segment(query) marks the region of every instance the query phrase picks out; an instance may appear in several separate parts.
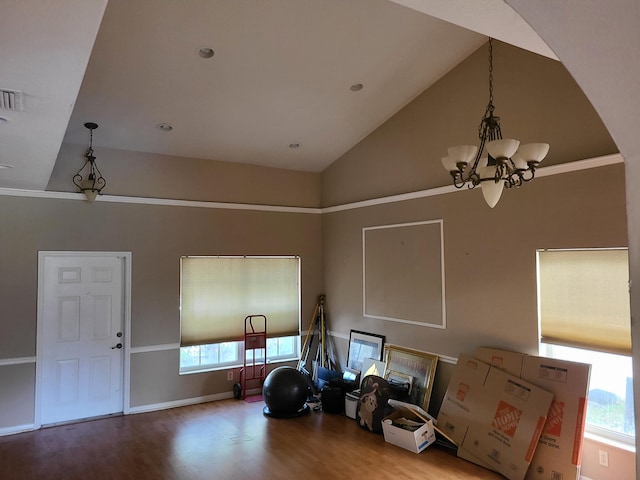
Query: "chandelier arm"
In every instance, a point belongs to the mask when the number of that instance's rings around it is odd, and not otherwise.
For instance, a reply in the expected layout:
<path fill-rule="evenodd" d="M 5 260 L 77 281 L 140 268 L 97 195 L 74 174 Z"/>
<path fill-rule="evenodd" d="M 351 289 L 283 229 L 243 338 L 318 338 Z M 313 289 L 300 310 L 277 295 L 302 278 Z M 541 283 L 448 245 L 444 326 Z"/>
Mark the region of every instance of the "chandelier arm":
<path fill-rule="evenodd" d="M 528 182 L 534 179 L 535 175 L 535 167 L 534 167 L 530 165 L 529 169 L 523 171 L 521 177 L 523 182 Z M 525 175 L 530 172 L 530 176 Z"/>
<path fill-rule="evenodd" d="M 481 180 L 479 175 L 474 171 L 474 172 L 470 174 L 468 178 L 469 182 L 469 187 L 467 188 L 472 189 L 480 185 Z"/>
<path fill-rule="evenodd" d="M 520 187 L 522 184 L 522 173 L 520 172 L 513 172 L 512 174 L 505 179 L 505 185 L 507 188 Z"/>
<path fill-rule="evenodd" d="M 484 149 L 485 142 L 485 138 L 482 136 L 480 136 L 480 144 L 474 160 L 470 167 L 469 172 L 467 177 L 467 181 L 470 181 L 474 185 L 469 188 L 473 188 L 480 183 L 480 179 L 477 173 L 477 169 L 482 153 Z"/>
<path fill-rule="evenodd" d="M 76 185 L 81 192 L 83 191 L 82 184 L 84 178 L 81 174 L 81 173 L 85 168 L 89 161 L 88 158 L 78 172 L 74 175 L 72 179 L 74 184 Z"/>
<path fill-rule="evenodd" d="M 96 163 L 92 161 L 92 170 L 96 170 L 94 171 L 97 172 L 97 177 L 94 172 L 94 180 L 93 185 L 95 188 L 96 182 L 99 186 L 98 190 L 94 188 L 93 189 L 98 191 L 99 194 L 106 185 L 106 180 L 101 173 Z"/>
<path fill-rule="evenodd" d="M 463 188 L 466 183 L 467 185 L 467 181 L 461 178 L 459 179 L 454 179 L 454 180 L 453 184 L 455 188 L 459 189 Z"/>

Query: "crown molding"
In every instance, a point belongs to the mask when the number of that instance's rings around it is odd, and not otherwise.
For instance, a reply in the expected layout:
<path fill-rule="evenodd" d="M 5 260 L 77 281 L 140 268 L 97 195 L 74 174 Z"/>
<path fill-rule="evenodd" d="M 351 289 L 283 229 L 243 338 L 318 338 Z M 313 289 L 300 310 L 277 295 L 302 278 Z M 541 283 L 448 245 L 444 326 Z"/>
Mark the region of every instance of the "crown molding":
<path fill-rule="evenodd" d="M 198 208 L 261 211 L 287 213 L 323 214 L 393 203 L 447 194 L 461 191 L 452 185 L 418 191 L 322 208 L 265 205 L 166 199 L 140 197 L 105 195 L 100 195 L 96 198 L 96 202 L 135 204 Z M 619 153 L 540 168 L 536 170 L 536 178 L 568 173 L 616 164 L 625 162 L 622 155 Z M 10 196 L 81 201 L 86 201 L 86 197 L 81 193 L 46 191 L 4 188 L 0 188 L 0 196 Z"/>

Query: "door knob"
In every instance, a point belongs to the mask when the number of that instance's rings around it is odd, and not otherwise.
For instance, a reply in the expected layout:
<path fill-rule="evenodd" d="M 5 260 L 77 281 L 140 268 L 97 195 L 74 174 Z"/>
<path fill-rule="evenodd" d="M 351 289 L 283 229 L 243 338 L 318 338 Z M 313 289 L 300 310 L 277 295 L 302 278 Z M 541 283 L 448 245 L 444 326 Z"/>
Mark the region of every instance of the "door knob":
<path fill-rule="evenodd" d="M 114 346 L 110 348 L 112 349 L 121 349 L 123 347 L 122 343 L 119 343 Z"/>

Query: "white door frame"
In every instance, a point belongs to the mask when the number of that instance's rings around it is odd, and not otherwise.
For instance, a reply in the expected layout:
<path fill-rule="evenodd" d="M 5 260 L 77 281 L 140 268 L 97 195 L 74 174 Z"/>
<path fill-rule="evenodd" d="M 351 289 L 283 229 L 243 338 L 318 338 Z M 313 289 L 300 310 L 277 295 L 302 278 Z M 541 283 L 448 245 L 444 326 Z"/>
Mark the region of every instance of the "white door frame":
<path fill-rule="evenodd" d="M 131 252 L 77 251 L 38 251 L 38 280 L 37 313 L 36 375 L 34 428 L 38 430 L 42 426 L 41 422 L 42 366 L 43 353 L 42 338 L 42 332 L 44 296 L 44 258 L 49 257 L 98 257 L 102 256 L 117 257 L 123 260 L 123 317 L 124 324 L 123 361 L 123 414 L 130 414 L 130 352 L 131 344 L 130 340 L 131 324 L 131 262 L 132 256 Z"/>

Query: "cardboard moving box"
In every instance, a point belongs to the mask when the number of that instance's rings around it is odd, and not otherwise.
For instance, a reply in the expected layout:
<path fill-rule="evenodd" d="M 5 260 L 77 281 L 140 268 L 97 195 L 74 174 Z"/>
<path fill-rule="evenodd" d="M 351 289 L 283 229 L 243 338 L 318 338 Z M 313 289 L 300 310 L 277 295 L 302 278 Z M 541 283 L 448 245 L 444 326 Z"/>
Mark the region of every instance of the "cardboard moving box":
<path fill-rule="evenodd" d="M 477 358 L 497 366 L 514 374 L 519 371 L 519 377 L 554 394 L 554 399 L 548 413 L 548 417 L 526 477 L 527 480 L 579 480 L 580 471 L 591 365 L 587 364 L 525 354 L 488 347 L 479 347 L 474 354 Z"/>
<path fill-rule="evenodd" d="M 527 355 L 523 353 L 505 350 L 489 347 L 478 347 L 474 353 L 474 357 L 497 368 L 498 368 L 518 377 L 521 377 L 522 368 L 524 359 Z"/>
<path fill-rule="evenodd" d="M 470 423 L 476 421 L 480 418 L 479 410 L 481 403 L 483 386 L 490 369 L 489 365 L 465 354 L 461 354 L 444 397 L 437 419 L 437 427 L 458 446 L 462 443 Z"/>
<path fill-rule="evenodd" d="M 504 371 L 491 367 L 482 390 L 482 395 L 475 410 L 477 414 L 477 420 L 469 423 L 468 429 L 463 441 L 459 448 L 459 455 L 469 459 L 478 459 L 480 464 L 486 466 L 512 480 L 520 480 L 524 478 L 535 451 L 547 417 L 547 413 L 553 399 L 553 394 Z"/>
<path fill-rule="evenodd" d="M 586 415 L 588 389 L 591 365 L 587 364 L 534 356 L 528 356 L 524 359 L 522 375 L 524 379 L 553 393 L 554 399 L 541 437 L 526 478 L 530 480 L 554 480 L 560 478 L 564 480 L 579 480 Z"/>
<path fill-rule="evenodd" d="M 394 400 L 389 400 L 389 404 L 394 408 L 393 412 L 383 419 L 382 424 L 385 441 L 401 447 L 416 453 L 420 453 L 435 442 L 436 440 L 432 417 L 418 406 L 405 403 Z"/>

